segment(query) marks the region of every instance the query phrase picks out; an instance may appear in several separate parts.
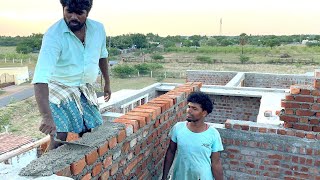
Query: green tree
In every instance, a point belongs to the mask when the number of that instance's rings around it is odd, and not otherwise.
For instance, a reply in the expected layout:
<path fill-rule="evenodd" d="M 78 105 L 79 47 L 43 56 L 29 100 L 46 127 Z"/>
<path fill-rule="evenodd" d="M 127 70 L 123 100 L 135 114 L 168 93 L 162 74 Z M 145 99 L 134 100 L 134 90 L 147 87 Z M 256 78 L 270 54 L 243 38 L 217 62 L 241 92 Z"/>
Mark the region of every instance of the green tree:
<path fill-rule="evenodd" d="M 133 45 L 137 46 L 135 47 L 138 48 L 146 48 L 148 44 L 147 37 L 145 35 L 141 34 L 137 33 L 139 34 L 132 34 L 131 37 Z"/>
<path fill-rule="evenodd" d="M 218 44 L 218 42 L 216 38 L 210 38 L 206 41 L 206 45 L 211 46 L 217 46 Z"/>

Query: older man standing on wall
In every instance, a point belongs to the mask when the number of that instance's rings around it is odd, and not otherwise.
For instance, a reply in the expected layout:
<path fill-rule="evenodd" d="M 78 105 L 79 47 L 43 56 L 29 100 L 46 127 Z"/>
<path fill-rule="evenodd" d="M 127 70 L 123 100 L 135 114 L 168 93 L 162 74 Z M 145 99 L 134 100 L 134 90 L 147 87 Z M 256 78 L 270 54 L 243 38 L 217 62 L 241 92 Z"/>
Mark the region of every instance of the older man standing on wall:
<path fill-rule="evenodd" d="M 102 118 L 98 108 L 96 95 L 92 84 L 96 81 L 100 67 L 100 69 L 105 81 L 104 93 L 104 97 L 107 102 L 110 98 L 111 94 L 108 71 L 108 63 L 107 59 L 108 53 L 106 47 L 106 34 L 102 24 L 91 19 L 87 18 L 92 6 L 92 0 L 60 0 L 63 11 L 63 18 L 50 27 L 44 35 L 41 48 L 32 83 L 34 84 L 35 94 L 42 120 L 39 130 L 44 133 L 51 135 L 51 143 L 49 147 L 51 150 L 61 145 L 54 141 L 54 136 L 61 140 L 66 140 L 68 132 L 78 133 L 80 136 L 103 123 Z"/>

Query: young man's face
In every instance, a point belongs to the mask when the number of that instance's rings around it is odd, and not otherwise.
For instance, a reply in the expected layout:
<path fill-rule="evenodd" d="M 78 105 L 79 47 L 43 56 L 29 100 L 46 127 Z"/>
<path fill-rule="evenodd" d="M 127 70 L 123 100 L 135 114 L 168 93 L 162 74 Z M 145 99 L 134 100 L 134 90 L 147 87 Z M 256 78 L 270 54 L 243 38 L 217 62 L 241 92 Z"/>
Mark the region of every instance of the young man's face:
<path fill-rule="evenodd" d="M 64 19 L 67 25 L 70 29 L 72 32 L 79 31 L 85 24 L 88 14 L 89 13 L 85 10 L 77 10 L 69 9 L 68 7 L 64 7 L 63 9 L 63 13 Z"/>
<path fill-rule="evenodd" d="M 200 120 L 204 118 L 207 114 L 207 112 L 202 109 L 200 104 L 196 103 L 189 102 L 188 104 L 187 113 L 187 121 L 191 122 L 195 122 Z"/>

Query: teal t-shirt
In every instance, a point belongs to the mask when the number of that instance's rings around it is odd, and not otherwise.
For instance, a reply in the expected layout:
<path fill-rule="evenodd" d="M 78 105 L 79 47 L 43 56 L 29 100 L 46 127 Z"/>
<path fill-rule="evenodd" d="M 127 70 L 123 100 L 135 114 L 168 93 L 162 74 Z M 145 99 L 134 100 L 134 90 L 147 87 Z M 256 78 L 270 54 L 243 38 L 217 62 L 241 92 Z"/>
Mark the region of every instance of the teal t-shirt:
<path fill-rule="evenodd" d="M 171 177 L 175 180 L 199 180 L 197 179 L 206 180 L 212 180 L 213 176 L 211 168 L 211 156 L 212 152 L 217 152 L 223 150 L 223 146 L 221 140 L 219 132 L 213 127 L 209 127 L 206 131 L 199 133 L 195 133 L 191 131 L 187 128 L 187 121 L 184 122 L 178 122 L 172 129 L 170 133 L 171 139 L 173 142 L 177 143 L 177 148 L 175 164 L 174 163 L 173 177 Z"/>

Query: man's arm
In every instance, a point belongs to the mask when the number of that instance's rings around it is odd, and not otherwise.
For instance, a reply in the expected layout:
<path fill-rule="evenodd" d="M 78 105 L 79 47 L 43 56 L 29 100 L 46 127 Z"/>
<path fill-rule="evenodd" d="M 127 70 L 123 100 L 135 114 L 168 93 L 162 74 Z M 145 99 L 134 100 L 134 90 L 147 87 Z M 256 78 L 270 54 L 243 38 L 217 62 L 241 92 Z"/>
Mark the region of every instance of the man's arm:
<path fill-rule="evenodd" d="M 105 82 L 104 91 L 104 100 L 108 102 L 111 97 L 110 81 L 109 77 L 108 68 L 108 60 L 106 58 L 102 58 L 100 59 L 99 60 L 99 67 Z"/>
<path fill-rule="evenodd" d="M 42 120 L 39 129 L 43 133 L 52 135 L 56 133 L 56 127 L 54 122 L 53 119 L 49 105 L 49 95 L 48 84 L 44 83 L 38 83 L 34 84 L 35 97 L 38 105 L 39 111 L 42 117 Z"/>
<path fill-rule="evenodd" d="M 220 152 L 212 152 L 211 157 L 211 166 L 212 172 L 214 176 L 215 179 L 218 180 L 222 180 L 223 178 L 223 170 L 220 158 Z"/>
<path fill-rule="evenodd" d="M 170 139 L 170 143 L 168 148 L 166 154 L 164 162 L 163 174 L 162 178 L 163 180 L 167 179 L 167 178 L 169 171 L 174 159 L 177 147 L 177 144 L 171 140 Z"/>

